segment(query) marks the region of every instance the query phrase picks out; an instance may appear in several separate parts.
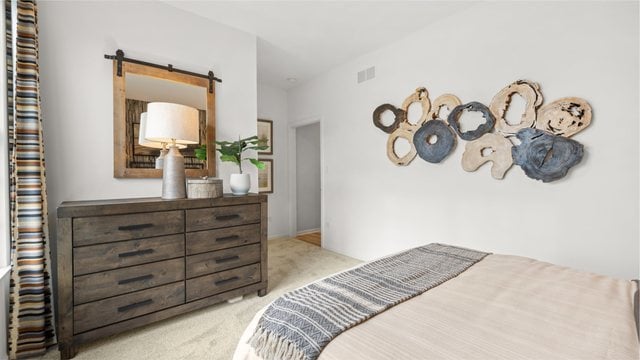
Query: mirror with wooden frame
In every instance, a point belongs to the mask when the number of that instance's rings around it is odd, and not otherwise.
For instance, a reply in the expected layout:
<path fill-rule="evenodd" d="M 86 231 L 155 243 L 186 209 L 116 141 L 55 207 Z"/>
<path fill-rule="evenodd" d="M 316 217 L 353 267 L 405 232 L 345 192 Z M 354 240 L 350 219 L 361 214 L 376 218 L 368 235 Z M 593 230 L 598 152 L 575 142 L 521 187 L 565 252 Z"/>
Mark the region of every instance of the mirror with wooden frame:
<path fill-rule="evenodd" d="M 186 177 L 216 176 L 215 150 L 212 145 L 215 139 L 215 86 L 210 86 L 210 80 L 206 78 L 147 65 L 130 62 L 121 62 L 121 77 L 118 73 L 118 63 L 114 59 L 113 64 L 114 104 L 114 178 L 162 178 L 162 169 L 156 169 L 155 159 L 160 155 L 160 149 L 139 145 L 139 131 L 141 114 L 146 111 L 147 104 L 151 102 L 167 102 L 185 105 L 198 109 L 200 114 L 200 143 L 180 150 L 185 160 Z M 195 149 L 207 144 L 207 159 L 203 161 L 196 158 Z"/>

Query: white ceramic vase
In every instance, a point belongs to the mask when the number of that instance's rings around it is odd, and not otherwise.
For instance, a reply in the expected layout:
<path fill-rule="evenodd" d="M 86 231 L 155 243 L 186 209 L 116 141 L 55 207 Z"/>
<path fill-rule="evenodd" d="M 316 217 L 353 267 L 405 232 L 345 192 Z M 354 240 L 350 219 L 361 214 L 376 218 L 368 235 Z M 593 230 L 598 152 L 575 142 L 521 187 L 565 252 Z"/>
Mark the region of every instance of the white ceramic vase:
<path fill-rule="evenodd" d="M 229 184 L 233 195 L 247 195 L 250 188 L 250 174 L 231 174 Z"/>

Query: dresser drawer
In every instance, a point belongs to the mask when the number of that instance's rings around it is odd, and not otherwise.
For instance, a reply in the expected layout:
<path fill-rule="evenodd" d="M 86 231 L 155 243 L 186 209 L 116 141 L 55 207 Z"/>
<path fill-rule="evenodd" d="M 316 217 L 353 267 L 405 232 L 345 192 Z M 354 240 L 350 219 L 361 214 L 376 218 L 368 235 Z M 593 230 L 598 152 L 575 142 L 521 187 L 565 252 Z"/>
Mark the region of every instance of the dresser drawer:
<path fill-rule="evenodd" d="M 188 278 L 204 275 L 245 265 L 260 262 L 261 249 L 259 244 L 250 245 L 211 252 L 191 256 L 187 256 L 186 265 L 186 274 Z"/>
<path fill-rule="evenodd" d="M 178 281 L 184 279 L 184 259 L 179 258 L 177 259 L 169 260 L 114 270 L 76 277 L 74 280 L 74 302 L 76 305 L 145 289 Z"/>
<path fill-rule="evenodd" d="M 248 205 L 242 205 L 186 210 L 186 231 L 193 231 L 213 229 L 256 223 L 260 222 L 260 204 L 250 204 Z"/>
<path fill-rule="evenodd" d="M 74 248 L 73 253 L 74 275 L 80 275 L 102 271 L 174 258 L 184 256 L 184 234 L 174 235 L 127 241 Z"/>
<path fill-rule="evenodd" d="M 74 333 L 76 334 L 107 325 L 163 309 L 179 305 L 184 303 L 184 282 L 178 282 L 133 293 L 80 305 L 74 307 Z"/>
<path fill-rule="evenodd" d="M 73 221 L 73 242 L 74 246 L 80 246 L 156 236 L 174 234 L 180 233 L 184 231 L 184 215 L 183 211 L 168 211 L 164 212 L 158 212 L 95 217 L 75 218 Z"/>
<path fill-rule="evenodd" d="M 186 281 L 186 298 L 188 302 L 238 288 L 244 286 L 259 282 L 261 280 L 259 263 L 213 274 L 191 279 Z"/>
<path fill-rule="evenodd" d="M 200 253 L 228 248 L 260 242 L 260 224 L 254 224 L 220 229 L 186 233 L 186 251 L 187 255 L 191 255 Z"/>

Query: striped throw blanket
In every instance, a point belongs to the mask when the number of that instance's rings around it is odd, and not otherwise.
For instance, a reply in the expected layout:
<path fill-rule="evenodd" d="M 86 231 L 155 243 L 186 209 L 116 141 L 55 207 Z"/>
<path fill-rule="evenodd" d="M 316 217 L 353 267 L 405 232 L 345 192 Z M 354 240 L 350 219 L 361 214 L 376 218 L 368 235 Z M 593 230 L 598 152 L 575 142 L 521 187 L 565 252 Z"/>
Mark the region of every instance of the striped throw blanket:
<path fill-rule="evenodd" d="M 334 275 L 288 293 L 277 299 L 267 308 L 259 321 L 256 331 L 249 341 L 258 356 L 266 360 L 279 360 L 283 359 L 304 360 L 317 359 L 324 347 L 334 338 L 344 331 L 400 303 L 424 292 L 455 277 L 489 254 L 487 253 L 440 244 L 430 244 L 365 264 L 359 267 Z"/>

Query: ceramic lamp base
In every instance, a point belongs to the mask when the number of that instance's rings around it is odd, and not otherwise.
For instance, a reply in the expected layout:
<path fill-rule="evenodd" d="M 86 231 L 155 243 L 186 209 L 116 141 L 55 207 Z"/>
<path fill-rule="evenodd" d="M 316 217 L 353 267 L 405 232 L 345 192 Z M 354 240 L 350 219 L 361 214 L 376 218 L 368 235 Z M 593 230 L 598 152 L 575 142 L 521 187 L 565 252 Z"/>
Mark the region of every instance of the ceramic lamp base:
<path fill-rule="evenodd" d="M 244 195 L 248 194 L 250 187 L 250 178 L 249 174 L 231 174 L 229 184 L 233 195 Z"/>
<path fill-rule="evenodd" d="M 184 163 L 184 159 L 176 146 L 171 146 L 164 159 L 163 173 L 162 196 L 163 199 L 179 199 L 186 198 L 186 184 Z"/>
<path fill-rule="evenodd" d="M 159 156 L 156 159 L 155 164 L 155 168 L 158 169 L 163 169 L 164 165 L 164 160 L 168 151 L 167 149 L 163 148 L 160 152 Z"/>

